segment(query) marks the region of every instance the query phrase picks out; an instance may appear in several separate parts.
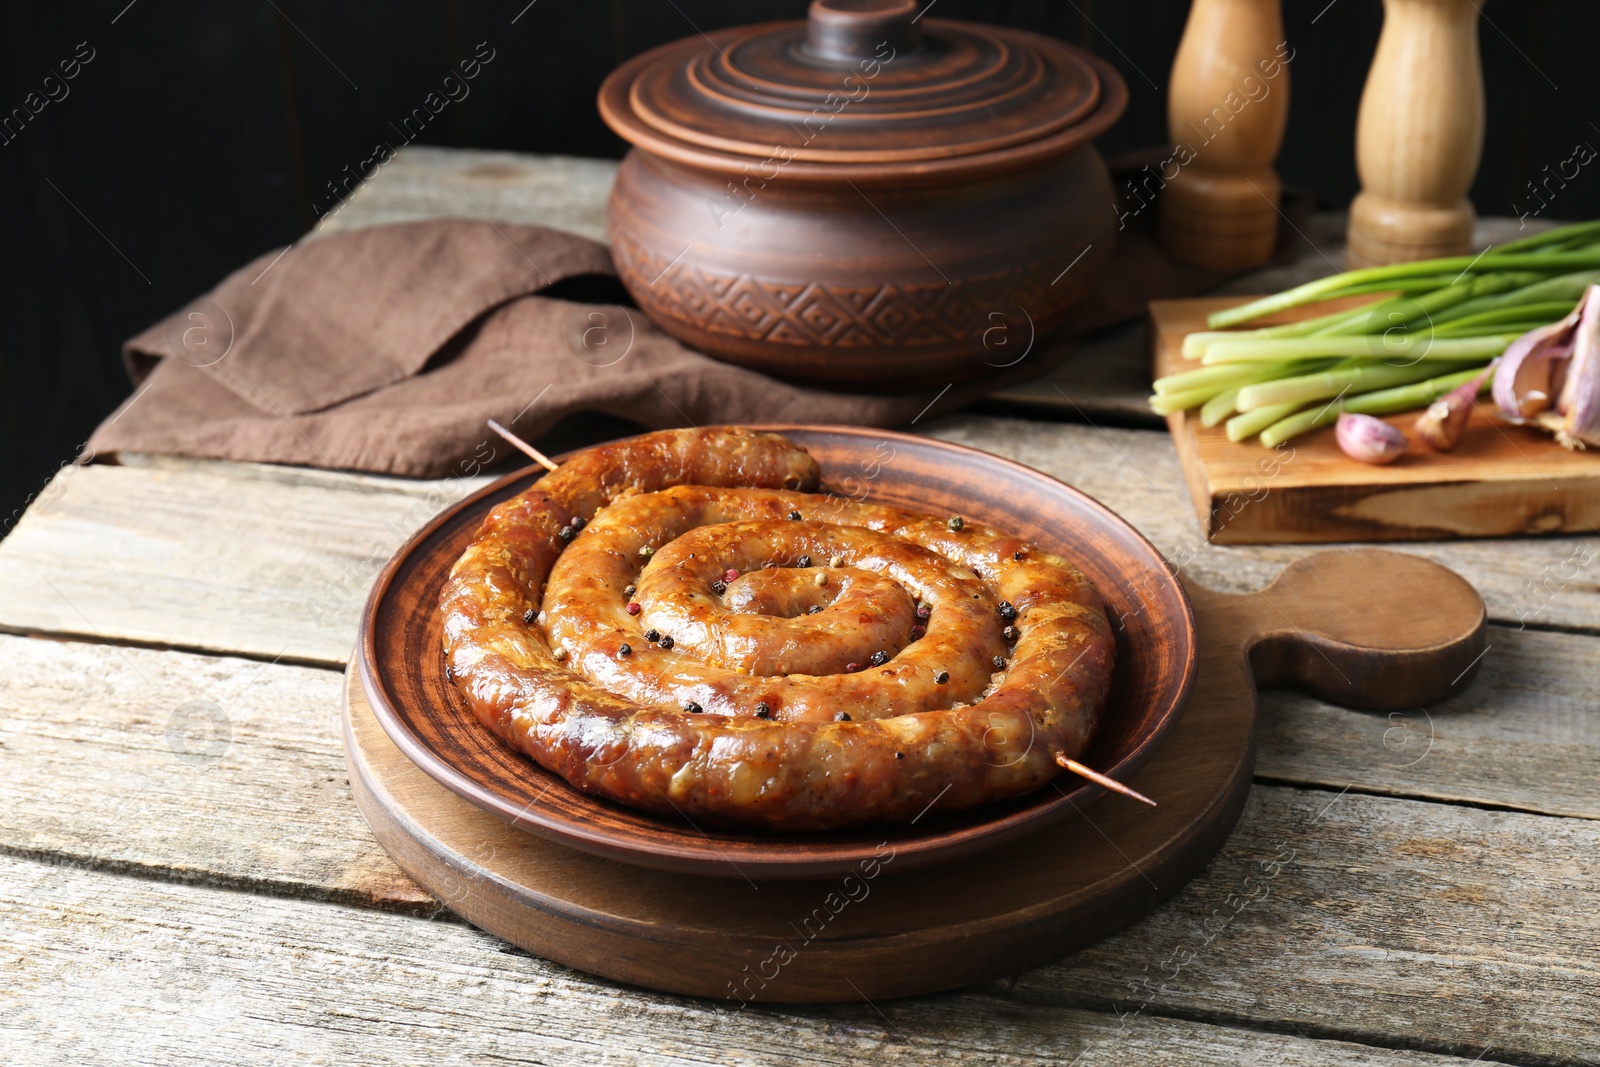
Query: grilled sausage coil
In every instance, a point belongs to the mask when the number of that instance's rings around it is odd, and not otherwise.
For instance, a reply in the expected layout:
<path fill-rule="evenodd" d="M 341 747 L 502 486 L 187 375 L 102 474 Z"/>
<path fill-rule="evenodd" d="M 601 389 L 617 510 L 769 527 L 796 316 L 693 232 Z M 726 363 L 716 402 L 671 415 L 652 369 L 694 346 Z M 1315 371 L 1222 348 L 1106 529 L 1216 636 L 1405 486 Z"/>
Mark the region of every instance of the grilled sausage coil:
<path fill-rule="evenodd" d="M 477 717 L 516 748 L 579 789 L 626 805 L 716 823 L 791 831 L 827 829 L 868 822 L 908 823 L 931 811 L 955 811 L 1034 790 L 1058 775 L 1055 755 L 1081 756 L 1096 725 L 1110 683 L 1115 646 L 1099 595 L 1073 564 L 987 526 L 819 494 L 821 473 L 811 456 L 782 437 L 732 428 L 659 432 L 579 453 L 521 495 L 494 508 L 450 575 L 441 600 L 449 671 Z"/>

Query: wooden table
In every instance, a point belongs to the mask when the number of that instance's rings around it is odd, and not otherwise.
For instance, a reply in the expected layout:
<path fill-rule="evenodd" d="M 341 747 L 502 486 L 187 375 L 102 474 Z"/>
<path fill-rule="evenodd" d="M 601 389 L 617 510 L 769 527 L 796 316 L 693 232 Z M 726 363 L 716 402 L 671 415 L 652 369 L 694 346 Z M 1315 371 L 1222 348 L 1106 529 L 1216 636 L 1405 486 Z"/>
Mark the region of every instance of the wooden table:
<path fill-rule="evenodd" d="M 341 673 L 369 579 L 410 529 L 481 481 L 418 482 L 297 468 L 124 455 L 122 464 L 64 469 L 0 546 L 0 794 L 0 1063 L 807 1062 L 1446 1064 L 1600 1062 L 1600 543 L 1574 537 L 1404 545 L 1459 570 L 1483 592 L 1495 625 L 1480 677 L 1461 697 L 1392 716 L 1353 712 L 1285 691 L 1265 694 L 1257 781 L 1237 833 L 1205 873 L 1145 921 L 1088 951 L 977 989 L 912 1000 L 820 1008 L 732 1008 L 610 985 L 528 956 L 456 920 L 400 873 L 375 843 L 349 797 L 337 729 Z M 1089 492 L 1131 520 L 1190 575 L 1223 590 L 1255 588 L 1305 549 L 1211 547 L 1202 542 L 1170 442 L 1136 407 L 1148 384 L 1134 329 L 1093 339 L 1048 383 L 1006 399 L 1049 414 L 1049 394 L 1071 398 L 1088 424 L 969 413 L 916 428 L 1020 460 Z M 543 222 L 601 237 L 609 163 L 407 148 L 325 225 L 325 230 L 438 214 Z M 1311 249 L 1295 268 L 1236 286 L 1256 290 L 1329 269 Z M 1319 217 L 1311 239 L 1337 261 L 1339 221 Z M 1263 882 L 1262 864 L 1291 850 L 1291 858 Z"/>

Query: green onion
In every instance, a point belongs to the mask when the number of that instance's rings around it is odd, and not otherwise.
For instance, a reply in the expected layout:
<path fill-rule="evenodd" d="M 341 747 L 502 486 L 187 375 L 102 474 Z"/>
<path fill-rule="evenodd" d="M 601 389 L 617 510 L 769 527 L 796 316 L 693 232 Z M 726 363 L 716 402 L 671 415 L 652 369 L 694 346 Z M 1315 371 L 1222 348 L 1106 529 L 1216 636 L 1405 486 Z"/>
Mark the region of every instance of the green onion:
<path fill-rule="evenodd" d="M 1472 257 L 1462 256 L 1395 264 L 1353 271 L 1313 281 L 1275 295 L 1217 312 L 1208 317 L 1208 325 L 1214 329 L 1241 324 L 1268 314 L 1343 295 L 1350 289 L 1367 284 L 1435 273 L 1442 269 L 1484 273 L 1507 270 L 1566 272 L 1600 268 L 1600 250 L 1592 249 L 1569 253 L 1487 253 Z"/>
<path fill-rule="evenodd" d="M 1209 346 L 1202 363 L 1209 365 L 1261 362 L 1281 362 L 1287 357 L 1313 358 L 1334 356 L 1385 359 L 1401 357 L 1439 361 L 1477 359 L 1484 361 L 1503 352 L 1520 334 L 1499 334 L 1466 338 L 1436 339 L 1430 331 L 1418 331 L 1363 336 L 1291 339 L 1283 342 L 1255 341 L 1216 342 Z"/>
<path fill-rule="evenodd" d="M 1331 368 L 1338 365 L 1338 360 L 1307 360 L 1274 365 L 1248 364 L 1227 365 L 1225 369 L 1256 368 L 1260 373 L 1239 379 L 1205 402 L 1201 409 L 1201 423 L 1208 427 L 1214 426 L 1230 416 L 1238 409 L 1238 400 L 1242 389 L 1259 382 L 1264 382 L 1281 377 L 1295 377 Z M 1170 376 L 1168 378 L 1192 376 L 1223 368 L 1207 368 L 1184 375 Z"/>
<path fill-rule="evenodd" d="M 1435 327 L 1485 311 L 1542 303 L 1564 303 L 1569 311 L 1582 297 L 1590 284 L 1600 283 L 1600 271 L 1587 271 L 1561 275 L 1533 282 L 1508 292 L 1482 296 L 1442 311 L 1432 319 Z M 1565 316 L 1564 312 L 1555 319 Z"/>
<path fill-rule="evenodd" d="M 1361 393 L 1410 383 L 1439 376 L 1440 368 L 1432 362 L 1420 362 L 1401 366 L 1364 362 L 1358 366 L 1340 367 L 1319 373 L 1253 384 L 1241 388 L 1237 401 L 1238 410 L 1249 411 L 1263 407 L 1292 403 L 1300 405 L 1349 393 Z"/>
<path fill-rule="evenodd" d="M 1225 429 L 1229 440 L 1237 442 L 1256 435 L 1297 410 L 1302 405 L 1295 403 L 1289 403 L 1260 408 L 1237 415 L 1227 421 Z"/>
<path fill-rule="evenodd" d="M 1204 367 L 1194 370 L 1165 376 L 1152 383 L 1157 395 L 1166 395 L 1212 385 L 1223 386 L 1241 384 L 1247 380 L 1256 378 L 1262 372 L 1260 367 L 1229 365 L 1223 366 Z M 1283 366 L 1293 366 L 1293 361 L 1284 361 Z"/>
<path fill-rule="evenodd" d="M 1350 286 L 1341 292 L 1341 296 L 1350 297 L 1387 292 L 1404 293 L 1414 291 L 1427 291 L 1441 286 L 1448 285 L 1459 278 L 1459 271 L 1448 274 L 1434 275 L 1422 275 L 1406 278 L 1398 278 L 1386 281 L 1382 280 Z"/>
<path fill-rule="evenodd" d="M 1200 420 L 1203 426 L 1214 427 L 1237 412 L 1237 400 L 1241 387 L 1236 386 L 1225 390 L 1204 403 L 1200 409 Z"/>
<path fill-rule="evenodd" d="M 1503 244 L 1498 247 L 1501 252 L 1529 252 L 1549 247 L 1562 245 L 1578 241 L 1600 240 L 1600 219 L 1556 228 Z"/>
<path fill-rule="evenodd" d="M 1515 305 L 1482 311 L 1466 316 L 1434 324 L 1434 334 L 1439 337 L 1462 336 L 1474 336 L 1486 333 L 1524 333 L 1533 327 L 1522 328 L 1524 324 L 1531 322 L 1536 326 L 1559 320 L 1572 310 L 1575 301 Z"/>
<path fill-rule="evenodd" d="M 1198 369 L 1165 376 L 1154 383 L 1155 392 L 1160 395 L 1212 386 L 1226 387 L 1243 385 L 1282 376 L 1292 376 L 1324 369 L 1333 365 L 1337 360 L 1325 359 L 1321 360 L 1285 360 L 1277 364 L 1244 363 L 1215 366 L 1203 366 Z"/>
<path fill-rule="evenodd" d="M 1532 235 L 1469 257 L 1452 257 L 1344 272 L 1210 315 L 1206 329 L 1185 336 L 1181 352 L 1198 366 L 1157 380 L 1151 406 L 1164 414 L 1196 407 L 1203 426 L 1225 425 L 1230 440 L 1258 437 L 1270 446 L 1335 419 L 1339 411 L 1376 414 L 1424 405 L 1473 376 L 1519 336 L 1567 316 L 1590 284 L 1600 284 L 1600 219 Z M 1371 297 L 1357 306 L 1252 329 L 1231 327 L 1326 300 Z"/>
<path fill-rule="evenodd" d="M 1443 395 L 1483 373 L 1483 368 L 1479 366 L 1409 385 L 1376 391 L 1329 404 L 1319 410 L 1306 409 L 1271 424 L 1260 433 L 1260 443 L 1271 449 L 1301 433 L 1334 423 L 1341 411 L 1374 415 L 1386 415 L 1425 407 Z M 1479 392 L 1490 386 L 1491 375 L 1486 377 Z"/>
<path fill-rule="evenodd" d="M 1151 408 L 1155 413 L 1165 416 L 1204 404 L 1220 392 L 1226 386 L 1203 386 L 1198 388 L 1176 392 L 1152 395 L 1148 401 Z"/>

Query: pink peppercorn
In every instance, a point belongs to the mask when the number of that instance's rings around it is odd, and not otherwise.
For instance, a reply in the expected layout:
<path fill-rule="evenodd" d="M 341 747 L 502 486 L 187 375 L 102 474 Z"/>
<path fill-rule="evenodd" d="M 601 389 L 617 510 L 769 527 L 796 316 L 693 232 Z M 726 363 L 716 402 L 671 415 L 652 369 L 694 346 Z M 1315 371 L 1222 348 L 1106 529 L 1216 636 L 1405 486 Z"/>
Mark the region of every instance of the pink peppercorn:
<path fill-rule="evenodd" d="M 626 607 L 627 613 L 631 616 L 636 616 L 642 611 L 641 606 L 636 602 L 629 602 Z"/>
<path fill-rule="evenodd" d="M 731 568 L 724 572 L 723 579 L 726 582 L 732 582 L 739 577 L 739 571 Z"/>

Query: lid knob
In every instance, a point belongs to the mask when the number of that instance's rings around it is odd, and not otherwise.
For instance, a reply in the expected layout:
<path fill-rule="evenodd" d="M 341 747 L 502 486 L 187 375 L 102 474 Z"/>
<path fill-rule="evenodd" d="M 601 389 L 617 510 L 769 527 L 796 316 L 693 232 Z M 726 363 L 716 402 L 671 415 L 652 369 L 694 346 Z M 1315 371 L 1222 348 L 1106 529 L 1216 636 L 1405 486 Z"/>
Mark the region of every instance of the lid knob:
<path fill-rule="evenodd" d="M 883 58 L 915 49 L 920 40 L 920 29 L 915 23 L 918 7 L 917 0 L 812 0 L 808 13 L 806 51 L 820 58 L 837 61 L 848 61 L 866 57 Z"/>

